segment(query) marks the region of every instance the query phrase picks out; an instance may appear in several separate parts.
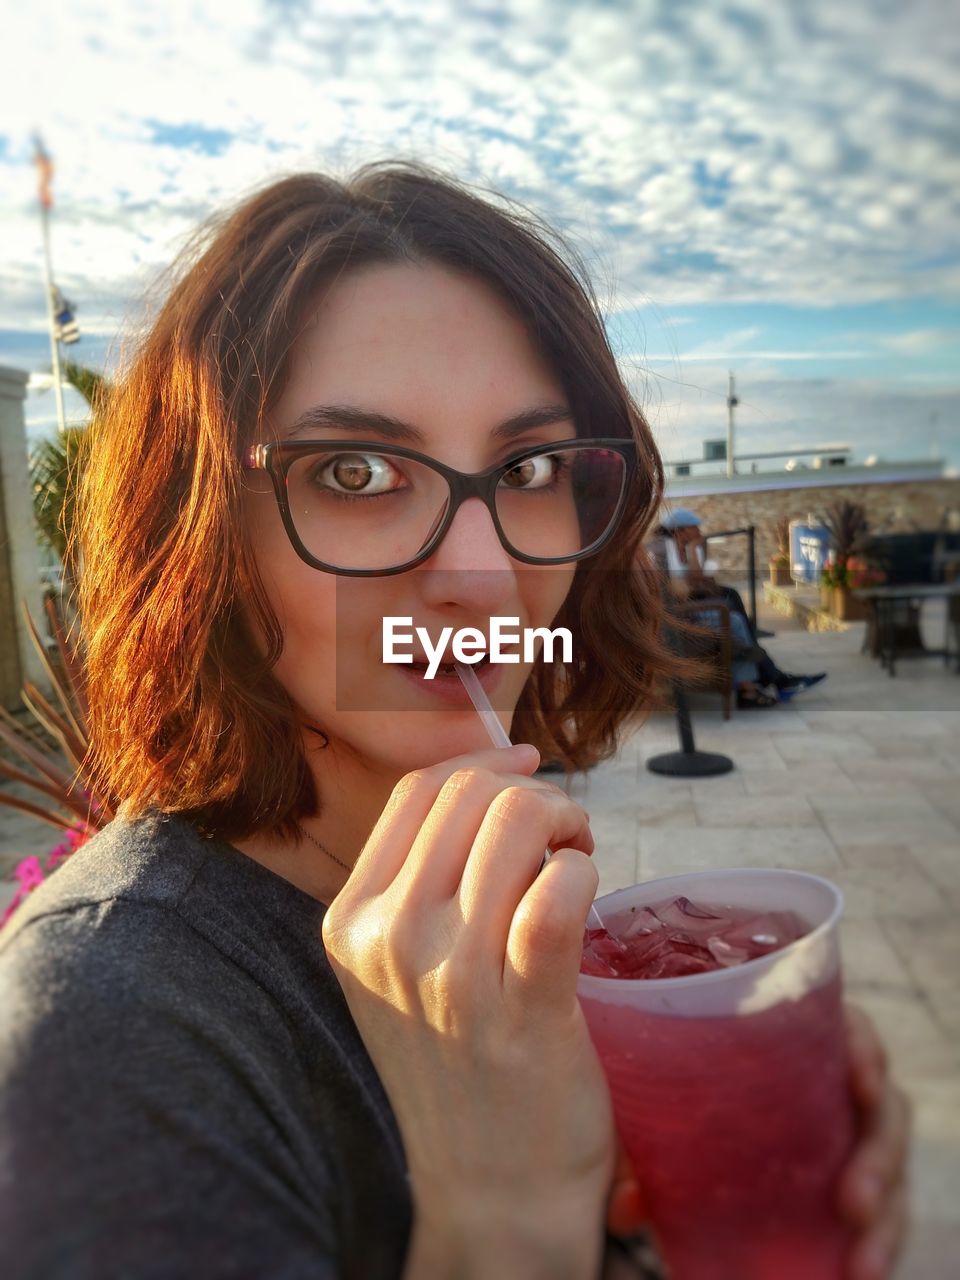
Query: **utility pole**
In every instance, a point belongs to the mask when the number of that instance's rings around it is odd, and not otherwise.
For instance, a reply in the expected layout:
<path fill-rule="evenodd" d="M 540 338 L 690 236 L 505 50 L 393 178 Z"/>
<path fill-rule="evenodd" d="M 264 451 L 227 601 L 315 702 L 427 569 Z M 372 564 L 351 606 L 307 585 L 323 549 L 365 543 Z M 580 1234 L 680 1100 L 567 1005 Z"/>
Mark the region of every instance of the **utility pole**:
<path fill-rule="evenodd" d="M 57 324 L 54 301 L 54 288 L 52 278 L 49 235 L 49 210 L 41 205 L 41 215 L 43 231 L 45 276 L 49 330 L 50 334 L 52 371 L 56 405 L 58 427 L 62 435 L 65 429 L 65 415 L 60 363 L 59 341 L 57 335 Z"/>
<path fill-rule="evenodd" d="M 61 435 L 65 429 L 65 416 L 61 376 L 58 331 L 51 261 L 50 240 L 50 211 L 53 203 L 51 188 L 53 165 L 38 135 L 35 139 L 35 162 L 38 168 L 39 195 L 44 255 L 44 270 L 49 330 L 50 334 L 52 370 L 58 425 Z"/>
<path fill-rule="evenodd" d="M 726 453 L 726 475 L 731 478 L 735 473 L 734 458 L 734 410 L 739 402 L 735 394 L 734 372 L 730 370 L 727 402 L 728 414 Z"/>

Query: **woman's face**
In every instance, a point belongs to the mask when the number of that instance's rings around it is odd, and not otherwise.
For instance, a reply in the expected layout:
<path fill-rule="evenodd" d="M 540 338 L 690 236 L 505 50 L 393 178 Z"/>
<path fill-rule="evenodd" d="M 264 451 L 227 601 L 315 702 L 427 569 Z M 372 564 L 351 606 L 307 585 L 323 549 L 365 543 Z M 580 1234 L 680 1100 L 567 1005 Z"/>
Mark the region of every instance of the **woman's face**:
<path fill-rule="evenodd" d="M 274 671 L 309 723 L 323 728 L 336 752 L 346 752 L 378 773 L 396 775 L 488 744 L 486 734 L 454 676 L 428 681 L 412 666 L 383 664 L 383 616 L 409 617 L 436 642 L 442 628 L 476 627 L 488 636 L 490 616 L 518 617 L 520 627 L 548 627 L 572 585 L 574 564 L 535 569 L 516 560 L 501 545 L 489 511 L 478 498 L 465 501 L 439 547 L 420 568 L 390 577 L 350 578 L 315 570 L 299 558 L 289 540 L 265 474 L 254 472 L 244 498 L 244 518 L 254 558 L 284 636 L 284 649 Z M 288 383 L 271 416 L 268 438 L 381 440 L 388 450 L 391 439 L 363 416 L 381 415 L 406 425 L 415 435 L 396 441 L 464 472 L 479 472 L 525 448 L 574 437 L 575 428 L 560 381 L 535 350 L 522 323 L 487 285 L 470 276 L 429 264 L 371 266 L 340 279 L 321 294 L 293 351 Z M 532 663 L 476 668 L 507 728 Z M 506 435 L 497 428 L 529 414 L 521 430 Z M 389 470 L 379 483 L 391 484 Z"/>

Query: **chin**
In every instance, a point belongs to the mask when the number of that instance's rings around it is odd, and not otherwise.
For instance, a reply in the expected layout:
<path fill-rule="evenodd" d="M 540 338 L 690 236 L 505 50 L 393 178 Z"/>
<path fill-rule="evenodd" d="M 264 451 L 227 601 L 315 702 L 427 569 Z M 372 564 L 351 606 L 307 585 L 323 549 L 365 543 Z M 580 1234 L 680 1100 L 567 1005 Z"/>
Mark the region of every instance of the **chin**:
<path fill-rule="evenodd" d="M 389 723 L 376 728 L 370 724 L 366 733 L 345 734 L 343 739 L 356 754 L 367 761 L 374 770 L 399 778 L 416 769 L 427 768 L 446 760 L 469 753 L 489 749 L 492 745 L 483 726 L 472 710 L 468 713 L 428 713 L 402 712 L 390 717 Z"/>

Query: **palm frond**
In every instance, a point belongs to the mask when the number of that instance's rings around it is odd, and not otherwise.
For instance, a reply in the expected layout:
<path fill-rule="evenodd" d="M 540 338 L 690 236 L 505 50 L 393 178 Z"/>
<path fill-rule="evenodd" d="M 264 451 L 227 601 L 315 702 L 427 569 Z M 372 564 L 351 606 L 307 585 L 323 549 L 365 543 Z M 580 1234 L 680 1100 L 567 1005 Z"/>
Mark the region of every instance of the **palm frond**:
<path fill-rule="evenodd" d="M 845 566 L 847 559 L 861 550 L 869 531 L 869 523 L 865 508 L 862 504 L 843 499 L 835 502 L 828 508 L 823 521 L 830 534 L 831 546 L 835 555 L 836 563 L 841 567 Z"/>
<path fill-rule="evenodd" d="M 98 411 L 110 389 L 110 384 L 104 374 L 71 361 L 66 361 L 63 365 L 63 376 L 87 401 L 94 413 Z"/>
<path fill-rule="evenodd" d="M 86 427 L 70 426 L 61 431 L 54 437 L 40 441 L 30 453 L 30 469 L 33 492 L 34 515 L 41 539 L 62 561 L 66 558 L 70 532 L 74 523 L 78 477 L 84 463 L 88 437 Z"/>
<path fill-rule="evenodd" d="M 22 691 L 23 702 L 35 721 L 35 727 L 22 726 L 10 713 L 0 707 L 0 744 L 13 754 L 14 764 L 0 761 L 0 775 L 34 793 L 27 800 L 0 789 L 0 805 L 7 805 L 68 831 L 80 828 L 92 832 L 112 819 L 115 807 L 112 797 L 92 794 L 85 772 L 89 742 L 81 663 L 75 642 L 68 635 L 59 600 L 48 596 L 46 609 L 55 643 L 55 660 L 49 652 L 32 618 L 28 617 L 30 633 L 50 680 L 54 701 L 28 681 Z"/>

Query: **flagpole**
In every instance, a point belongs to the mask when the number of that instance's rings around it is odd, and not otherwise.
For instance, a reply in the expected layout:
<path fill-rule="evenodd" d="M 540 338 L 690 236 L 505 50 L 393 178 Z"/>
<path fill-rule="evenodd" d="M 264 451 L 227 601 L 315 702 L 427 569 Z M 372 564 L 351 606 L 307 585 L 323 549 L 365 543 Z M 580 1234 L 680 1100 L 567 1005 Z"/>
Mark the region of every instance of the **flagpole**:
<path fill-rule="evenodd" d="M 54 304 L 54 296 L 51 261 L 49 221 L 49 208 L 42 201 L 40 207 L 43 238 L 45 283 L 46 288 L 48 319 L 50 335 L 52 364 L 58 426 L 61 433 L 65 432 L 65 416 L 61 376 L 59 342 L 57 336 L 57 325 Z"/>

